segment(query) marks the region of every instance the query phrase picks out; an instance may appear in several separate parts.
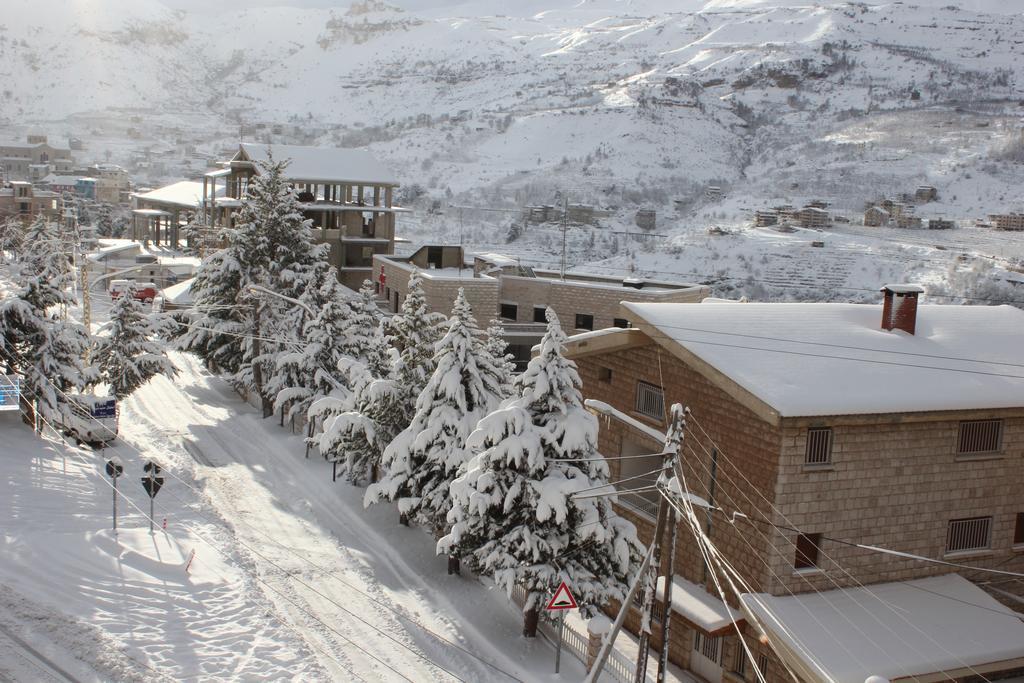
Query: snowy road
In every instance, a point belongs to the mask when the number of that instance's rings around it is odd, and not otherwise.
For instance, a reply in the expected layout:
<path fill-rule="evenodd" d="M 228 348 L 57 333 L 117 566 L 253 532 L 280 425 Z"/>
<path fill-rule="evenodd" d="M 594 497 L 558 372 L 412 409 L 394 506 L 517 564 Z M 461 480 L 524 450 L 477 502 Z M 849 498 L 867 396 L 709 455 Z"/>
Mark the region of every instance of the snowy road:
<path fill-rule="evenodd" d="M 444 560 L 433 555 L 433 541 L 420 530 L 397 526 L 397 514 L 390 505 L 362 510 L 362 489 L 330 481 L 330 467 L 318 458 L 305 460 L 301 438 L 278 426 L 274 418 L 263 420 L 222 381 L 207 374 L 190 355 L 174 354 L 182 373 L 174 382 L 159 377 L 137 392 L 122 409 L 122 434 L 127 443 L 158 459 L 169 468 L 166 486 L 158 499 L 173 530 L 179 508 L 201 516 L 210 525 L 229 525 L 231 539 L 220 538 L 231 550 L 222 550 L 217 543 L 197 545 L 197 562 L 211 555 L 238 553 L 255 570 L 265 595 L 276 607 L 277 615 L 309 644 L 330 678 L 380 680 L 498 680 L 550 678 L 553 653 L 544 641 L 528 642 L 519 635 L 520 619 L 504 597 L 471 578 L 447 577 Z M 584 674 L 581 664 L 563 656 L 562 680 L 578 680 Z M 201 506 L 189 501 L 189 485 L 201 492 Z"/>

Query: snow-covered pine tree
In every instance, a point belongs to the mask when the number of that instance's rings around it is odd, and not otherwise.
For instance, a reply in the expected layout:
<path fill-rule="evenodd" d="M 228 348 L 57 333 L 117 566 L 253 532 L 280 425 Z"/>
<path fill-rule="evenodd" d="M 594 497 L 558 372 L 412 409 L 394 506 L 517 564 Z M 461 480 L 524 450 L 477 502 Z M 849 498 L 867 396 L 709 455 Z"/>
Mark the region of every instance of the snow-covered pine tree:
<path fill-rule="evenodd" d="M 400 310 L 390 321 L 388 327 L 391 346 L 398 350 L 398 358 L 394 364 L 393 373 L 401 391 L 402 412 L 398 414 L 398 421 L 391 426 L 395 435 L 409 424 L 416 409 L 416 401 L 434 370 L 434 356 L 435 346 L 443 334 L 444 315 L 429 312 L 419 271 L 415 271 L 410 277 L 406 297 L 402 302 Z"/>
<path fill-rule="evenodd" d="M 109 385 L 111 394 L 120 399 L 125 398 L 156 375 L 174 376 L 178 371 L 167 357 L 163 345 L 156 340 L 159 321 L 146 314 L 141 303 L 134 296 L 134 284 L 114 302 L 110 312 L 110 335 L 98 341 L 93 355 L 99 368 L 101 381 Z"/>
<path fill-rule="evenodd" d="M 491 358 L 497 374 L 500 378 L 503 398 L 509 397 L 513 392 L 515 366 L 512 355 L 507 352 L 508 344 L 505 338 L 505 332 L 500 320 L 492 319 L 489 326 L 486 330 L 485 347 Z"/>
<path fill-rule="evenodd" d="M 359 335 L 356 343 L 361 349 L 353 356 L 365 363 L 371 375 L 375 377 L 385 377 L 390 374 L 393 360 L 382 324 L 383 318 L 377 305 L 375 288 L 372 282 L 367 278 L 359 289 L 359 296 L 349 301 L 353 311 L 352 324 L 352 335 Z"/>
<path fill-rule="evenodd" d="M 49 421 L 60 416 L 60 393 L 83 388 L 94 380 L 94 374 L 85 368 L 82 359 L 89 346 L 89 335 L 82 325 L 63 318 L 60 311 L 74 304 L 68 292 L 72 276 L 68 266 L 68 258 L 58 240 L 56 226 L 44 220 L 37 220 L 31 226 L 32 242 L 26 241 L 20 275 L 24 285 L 12 295 L 0 300 L 0 349 L 6 366 L 23 377 L 23 394 L 30 415 L 34 405 L 38 405 L 41 417 Z"/>
<path fill-rule="evenodd" d="M 9 218 L 0 223 L 0 263 L 4 263 L 9 256 L 13 259 L 19 259 L 24 243 L 25 228 L 21 221 L 16 218 Z"/>
<path fill-rule="evenodd" d="M 192 255 L 205 256 L 208 242 L 210 242 L 210 229 L 206 223 L 205 214 L 201 202 L 196 207 L 186 225 L 183 229 L 183 236 L 185 240 L 185 252 Z"/>
<path fill-rule="evenodd" d="M 213 369 L 227 374 L 236 386 L 259 393 L 265 401 L 265 412 L 272 398 L 267 390 L 267 381 L 276 368 L 276 355 L 282 347 L 263 338 L 297 339 L 296 331 L 303 327 L 301 308 L 258 299 L 247 290 L 250 285 L 259 285 L 296 299 L 326 268 L 326 245 L 314 245 L 308 222 L 303 219 L 297 197 L 283 174 L 288 163 L 269 160 L 260 164 L 260 172 L 250 181 L 237 218 L 237 229 L 227 232 L 228 245 L 203 261 L 192 288 L 198 314 L 187 321 L 189 325 L 181 338 L 183 348 L 194 351 Z"/>
<path fill-rule="evenodd" d="M 276 358 L 276 371 L 268 383 L 268 388 L 275 396 L 275 410 L 287 410 L 287 419 L 304 414 L 315 400 L 329 395 L 343 384 L 343 378 L 338 370 L 338 362 L 345 356 L 356 357 L 365 351 L 367 331 L 356 328 L 349 290 L 338 283 L 335 269 L 329 268 L 323 275 L 323 280 L 319 287 L 308 289 L 301 300 L 318 313 L 307 321 L 302 332 L 302 344 L 292 349 L 285 349 Z"/>
<path fill-rule="evenodd" d="M 383 474 L 380 482 L 369 487 L 364 499 L 366 506 L 385 499 L 397 502 L 403 520 L 412 519 L 428 527 L 438 536 L 444 533 L 447 514 L 451 507 L 449 485 L 470 457 L 464 444 L 479 420 L 496 407 L 506 396 L 503 381 L 486 347 L 461 287 L 454 305 L 447 333 L 436 346 L 435 370 L 417 400 L 415 414 L 411 422 L 384 450 L 382 461 Z"/>
<path fill-rule="evenodd" d="M 392 426 L 400 422 L 403 411 L 402 399 L 404 395 L 394 377 L 374 378 L 366 364 L 351 358 L 343 358 L 338 366 L 352 392 L 345 398 L 332 396 L 315 401 L 309 412 L 310 420 L 323 420 L 323 431 L 310 439 L 324 457 L 335 464 L 336 472 L 339 467 L 351 483 L 358 484 L 367 480 L 374 481 L 383 451 L 396 435 Z"/>
<path fill-rule="evenodd" d="M 595 417 L 585 410 L 579 390 L 580 380 L 574 364 L 563 357 L 564 334 L 552 309 L 547 309 L 548 327 L 537 354 L 517 381 L 517 395 L 480 421 L 467 443 L 476 454 L 451 486 L 453 506 L 448 518 L 452 531 L 438 542 L 438 552 L 459 554 L 476 572 L 488 575 L 509 593 L 518 585 L 528 592 L 524 610 L 524 635 L 535 636 L 539 605 L 551 596 L 563 579 L 570 585 L 584 615 L 590 616 L 610 600 L 623 600 L 641 561 L 642 548 L 632 524 L 616 515 L 607 497 L 573 497 L 574 493 L 608 485 L 608 467 L 596 450 L 598 425 Z"/>

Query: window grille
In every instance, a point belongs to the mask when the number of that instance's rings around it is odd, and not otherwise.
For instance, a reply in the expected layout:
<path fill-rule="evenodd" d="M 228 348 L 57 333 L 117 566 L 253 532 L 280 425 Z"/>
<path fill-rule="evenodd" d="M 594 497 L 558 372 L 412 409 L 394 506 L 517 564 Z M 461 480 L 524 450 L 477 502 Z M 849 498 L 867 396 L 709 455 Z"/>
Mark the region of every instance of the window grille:
<path fill-rule="evenodd" d="M 967 518 L 951 520 L 948 525 L 946 553 L 987 549 L 991 547 L 991 530 L 992 516 L 984 517 Z"/>
<path fill-rule="evenodd" d="M 996 452 L 1000 450 L 1001 444 L 1003 421 L 999 419 L 993 420 L 980 420 L 964 421 L 960 423 L 959 429 L 957 454 L 970 454 Z"/>
<path fill-rule="evenodd" d="M 707 636 L 695 630 L 695 640 L 694 649 L 705 657 L 718 665 L 720 662 L 721 650 L 721 638 Z"/>
<path fill-rule="evenodd" d="M 663 420 L 665 415 L 665 410 L 663 388 L 641 381 L 637 383 L 637 388 L 635 408 L 636 412 L 659 421 Z"/>
<path fill-rule="evenodd" d="M 761 653 L 758 657 L 758 661 L 757 665 L 760 672 L 767 679 L 768 663 L 769 661 L 767 653 Z"/>
<path fill-rule="evenodd" d="M 805 465 L 826 465 L 832 462 L 832 428 L 813 428 L 808 430 L 807 435 L 805 458 Z"/>
<path fill-rule="evenodd" d="M 513 321 L 517 319 L 518 308 L 516 304 L 506 303 L 501 303 L 499 309 L 500 318 Z"/>

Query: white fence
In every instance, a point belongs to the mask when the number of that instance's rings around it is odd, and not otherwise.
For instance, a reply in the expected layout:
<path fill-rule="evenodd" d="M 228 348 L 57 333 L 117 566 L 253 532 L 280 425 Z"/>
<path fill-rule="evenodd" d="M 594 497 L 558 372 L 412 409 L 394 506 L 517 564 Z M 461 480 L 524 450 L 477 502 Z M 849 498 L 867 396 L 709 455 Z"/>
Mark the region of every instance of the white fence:
<path fill-rule="evenodd" d="M 604 669 L 604 674 L 609 675 L 621 683 L 634 683 L 636 669 L 635 662 L 613 648 L 606 662 Z M 586 666 L 589 643 L 589 634 L 581 633 L 568 623 L 564 623 L 562 633 L 563 649 L 571 653 Z M 538 628 L 539 634 L 553 644 L 557 644 L 558 635 L 557 624 L 541 620 Z M 525 604 L 527 595 L 525 589 L 517 585 L 513 590 L 512 597 L 513 603 L 520 607 Z M 649 674 L 645 680 L 653 683 L 654 679 Z"/>

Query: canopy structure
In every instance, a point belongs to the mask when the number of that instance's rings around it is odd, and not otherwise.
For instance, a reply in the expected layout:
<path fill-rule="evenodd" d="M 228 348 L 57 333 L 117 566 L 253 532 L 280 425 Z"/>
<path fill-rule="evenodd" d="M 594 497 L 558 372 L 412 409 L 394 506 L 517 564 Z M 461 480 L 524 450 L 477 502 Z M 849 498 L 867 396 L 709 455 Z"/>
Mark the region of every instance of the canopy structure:
<path fill-rule="evenodd" d="M 755 616 L 774 646 L 788 653 L 787 659 L 806 681 L 833 681 L 837 683 L 862 683 L 870 676 L 880 676 L 890 680 L 913 678 L 928 681 L 971 676 L 980 673 L 1009 670 L 1024 666 L 1024 617 L 999 603 L 982 589 L 955 573 L 923 579 L 777 597 L 760 593 L 740 596 L 745 608 Z"/>

